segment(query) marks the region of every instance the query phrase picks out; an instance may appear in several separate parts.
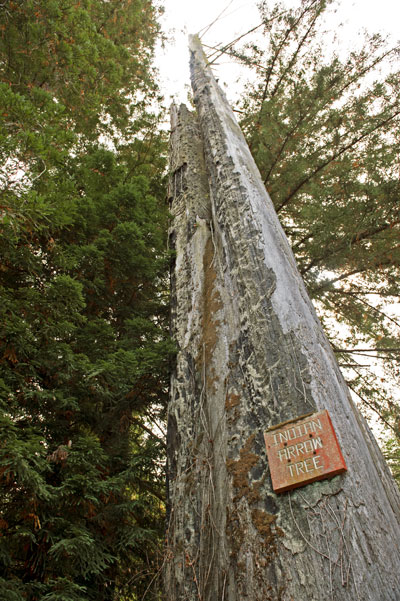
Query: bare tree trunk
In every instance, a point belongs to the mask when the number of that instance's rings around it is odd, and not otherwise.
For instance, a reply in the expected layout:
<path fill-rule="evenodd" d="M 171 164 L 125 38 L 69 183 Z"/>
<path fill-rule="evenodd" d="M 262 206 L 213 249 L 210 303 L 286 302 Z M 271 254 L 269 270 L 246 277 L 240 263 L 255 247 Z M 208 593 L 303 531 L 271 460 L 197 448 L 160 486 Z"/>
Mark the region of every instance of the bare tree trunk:
<path fill-rule="evenodd" d="M 173 273 L 173 332 L 179 350 L 172 380 L 168 430 L 169 484 L 169 520 L 165 578 L 167 601 L 356 601 L 400 600 L 400 507 L 398 491 L 370 431 L 356 410 L 305 289 L 287 241 L 235 118 L 205 61 L 198 39 L 191 39 L 191 66 L 196 114 L 182 107 L 173 111 L 171 149 L 171 194 L 173 219 L 171 242 L 177 253 Z M 347 473 L 277 495 L 272 489 L 263 436 L 266 428 L 309 412 L 328 408 L 348 467 Z"/>

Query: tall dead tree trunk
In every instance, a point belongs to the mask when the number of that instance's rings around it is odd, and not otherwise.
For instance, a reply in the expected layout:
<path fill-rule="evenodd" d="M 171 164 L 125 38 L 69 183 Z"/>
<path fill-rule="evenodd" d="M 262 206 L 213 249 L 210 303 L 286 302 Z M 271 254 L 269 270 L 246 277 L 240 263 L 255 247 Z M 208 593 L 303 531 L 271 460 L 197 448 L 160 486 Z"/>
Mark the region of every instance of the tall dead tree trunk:
<path fill-rule="evenodd" d="M 167 601 L 355 601 L 400 600 L 400 496 L 371 433 L 355 408 L 297 270 L 294 258 L 238 125 L 206 62 L 198 38 L 191 38 L 191 68 L 196 112 L 190 112 L 183 106 L 173 111 L 171 147 L 171 194 L 173 221 L 170 240 L 177 253 L 173 270 L 173 333 L 178 345 L 176 368 L 172 378 L 168 431 L 169 499 L 168 543 L 165 560 L 165 588 Z M 273 492 L 263 436 L 265 429 L 303 414 L 328 409 L 349 471 L 343 474 L 280 494 Z"/>

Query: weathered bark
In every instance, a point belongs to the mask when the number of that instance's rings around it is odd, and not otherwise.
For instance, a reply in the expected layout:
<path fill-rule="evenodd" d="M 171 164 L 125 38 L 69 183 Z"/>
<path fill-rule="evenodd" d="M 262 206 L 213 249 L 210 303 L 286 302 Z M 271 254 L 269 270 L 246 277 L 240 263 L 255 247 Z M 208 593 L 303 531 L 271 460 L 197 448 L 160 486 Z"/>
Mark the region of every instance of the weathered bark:
<path fill-rule="evenodd" d="M 172 273 L 173 309 L 172 324 L 179 351 L 172 380 L 168 431 L 169 489 L 168 543 L 165 561 L 165 588 L 167 601 L 306 601 L 341 600 L 383 601 L 400 599 L 400 503 L 398 491 L 370 431 L 356 410 L 295 265 L 294 258 L 235 118 L 206 64 L 198 39 L 191 39 L 192 82 L 197 114 L 182 107 L 173 111 L 171 146 L 171 209 L 174 216 L 170 240 L 177 253 Z M 311 411 L 324 409 L 329 410 L 349 472 L 277 496 L 272 490 L 262 433 L 270 426 Z"/>

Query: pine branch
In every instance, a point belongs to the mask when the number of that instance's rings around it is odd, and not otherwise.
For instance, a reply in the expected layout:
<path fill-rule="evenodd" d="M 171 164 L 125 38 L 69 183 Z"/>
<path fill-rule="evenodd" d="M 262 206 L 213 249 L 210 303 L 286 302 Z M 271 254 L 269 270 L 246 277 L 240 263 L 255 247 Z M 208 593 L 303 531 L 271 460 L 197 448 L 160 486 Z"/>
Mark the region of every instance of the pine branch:
<path fill-rule="evenodd" d="M 151 483 L 146 480 L 139 480 L 139 485 L 157 498 L 162 502 L 165 503 L 165 494 L 154 487 Z"/>
<path fill-rule="evenodd" d="M 292 245 L 292 249 L 293 251 L 303 244 L 309 240 L 309 239 L 314 237 L 314 232 L 312 231 L 310 231 L 307 235 L 303 237 L 303 238 Z"/>
<path fill-rule="evenodd" d="M 301 40 L 298 46 L 293 54 L 288 66 L 282 73 L 271 94 L 271 99 L 275 96 L 282 82 L 295 64 L 296 64 L 299 54 L 308 37 L 315 25 L 320 14 L 317 14 L 311 23 L 308 29 Z"/>
<path fill-rule="evenodd" d="M 221 55 L 225 53 L 236 43 L 241 39 L 246 36 L 260 28 L 260 27 L 264 25 L 264 23 L 262 22 L 256 26 L 246 32 L 242 34 L 237 38 L 223 47 L 223 48 L 219 49 L 208 57 L 209 65 L 212 65 Z M 219 54 L 211 61 L 209 60 L 218 50 Z"/>
<path fill-rule="evenodd" d="M 384 318 L 389 320 L 393 322 L 396 326 L 400 327 L 400 323 L 382 311 L 372 305 L 363 299 L 361 298 L 355 293 L 348 292 L 348 293 L 341 291 L 337 289 L 333 289 L 328 291 L 328 294 L 348 294 L 348 295 L 353 297 L 358 301 L 363 304 L 367 306 L 377 313 L 383 316 Z"/>
<path fill-rule="evenodd" d="M 326 93 L 330 92 L 329 96 L 322 105 L 318 105 L 317 110 L 314 114 L 322 113 L 327 106 L 332 104 L 338 99 L 342 97 L 347 88 L 348 88 L 354 83 L 359 80 L 378 64 L 384 60 L 387 56 L 399 49 L 396 46 L 380 56 L 366 67 L 349 80 L 338 90 L 334 92 L 334 80 L 331 84 L 325 91 Z M 307 116 L 309 116 L 309 111 L 314 106 L 317 99 L 317 91 L 310 99 L 305 111 L 300 116 L 298 120 L 287 135 L 283 144 L 279 150 L 272 165 L 264 179 L 264 183 L 266 186 L 272 172 L 281 156 L 283 151 L 291 137 L 301 125 Z M 321 131 L 329 120 L 329 114 L 327 120 L 319 124 Z M 326 146 L 318 148 L 318 154 L 320 154 L 323 149 L 328 147 L 332 144 L 329 142 Z M 261 108 L 256 125 L 261 123 Z M 346 132 L 340 137 L 342 138 L 346 136 Z"/>
<path fill-rule="evenodd" d="M 325 282 L 321 285 L 317 287 L 312 290 L 313 294 L 317 293 L 325 289 L 330 287 L 333 284 L 344 279 L 346 279 L 351 276 L 356 274 L 365 272 L 367 270 L 364 268 L 357 268 L 330 280 Z"/>
<path fill-rule="evenodd" d="M 366 230 L 359 234 L 354 235 L 350 242 L 344 241 L 342 243 L 335 247 L 335 253 L 347 247 L 352 247 L 358 244 L 363 240 L 367 239 L 371 240 L 378 234 L 385 230 L 390 229 L 395 225 L 400 224 L 400 219 L 393 221 L 389 223 L 384 224 L 372 230 Z M 328 248 L 326 253 L 314 258 L 307 266 L 300 270 L 300 274 L 304 275 L 311 269 L 324 260 L 332 255 L 332 248 Z"/>
<path fill-rule="evenodd" d="M 230 50 L 228 44 L 228 49 L 223 50 L 220 48 L 202 43 L 202 46 L 217 51 L 232 57 L 239 61 L 242 64 L 246 66 L 250 65 L 259 68 L 264 68 L 263 66 L 242 56 L 240 56 L 235 50 Z M 207 59 L 214 55 L 216 53 L 212 53 Z"/>
<path fill-rule="evenodd" d="M 222 16 L 231 5 L 233 2 L 233 0 L 230 0 L 230 1 L 225 7 L 218 15 L 210 24 L 206 26 L 198 32 L 199 38 L 201 39 L 203 35 L 205 35 L 209 30 Z"/>
<path fill-rule="evenodd" d="M 151 429 L 144 425 L 142 421 L 139 419 L 135 418 L 131 418 L 131 422 L 137 425 L 142 429 L 149 434 L 152 439 L 155 439 L 165 450 L 166 446 L 165 441 L 155 434 L 154 433 Z"/>
<path fill-rule="evenodd" d="M 396 430 L 382 415 L 375 406 L 364 397 L 347 381 L 348 382 L 346 382 L 348 386 L 360 399 L 364 404 L 377 414 L 382 422 L 392 431 L 396 434 Z"/>
<path fill-rule="evenodd" d="M 301 125 L 307 116 L 306 112 L 300 116 L 300 118 L 286 135 L 284 141 L 275 157 L 274 161 L 273 161 L 267 174 L 263 180 L 266 186 L 272 172 L 277 164 L 287 144 L 292 138 L 293 135 L 296 131 Z"/>
<path fill-rule="evenodd" d="M 306 184 L 316 175 L 333 161 L 347 151 L 351 149 L 373 132 L 387 124 L 400 114 L 400 110 L 398 110 L 383 121 L 379 123 L 371 129 L 363 133 L 359 136 L 355 138 L 345 146 L 335 153 L 322 163 L 316 167 L 313 171 L 299 182 L 277 209 L 277 213 L 285 206 L 286 206 L 299 190 Z"/>
<path fill-rule="evenodd" d="M 399 353 L 400 351 L 400 347 L 395 347 L 391 348 L 363 348 L 343 349 L 335 348 L 333 349 L 335 353 L 353 353 L 362 354 L 368 352 L 376 352 L 395 353 Z"/>
<path fill-rule="evenodd" d="M 266 80 L 260 104 L 260 108 L 256 122 L 256 126 L 260 124 L 261 117 L 263 105 L 266 99 L 268 91 L 268 88 L 270 81 L 276 62 L 290 35 L 294 30 L 308 9 L 306 9 L 300 16 L 296 22 L 292 26 L 288 28 L 275 54 L 272 59 L 271 65 L 266 73 Z"/>

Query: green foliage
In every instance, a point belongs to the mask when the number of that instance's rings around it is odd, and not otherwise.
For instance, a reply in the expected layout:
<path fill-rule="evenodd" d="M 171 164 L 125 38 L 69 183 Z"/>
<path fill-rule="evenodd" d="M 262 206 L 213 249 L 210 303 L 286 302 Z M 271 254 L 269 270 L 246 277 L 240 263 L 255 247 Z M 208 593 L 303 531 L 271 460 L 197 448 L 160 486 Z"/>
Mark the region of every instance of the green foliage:
<path fill-rule="evenodd" d="M 163 495 L 162 442 L 152 432 L 152 426 L 164 416 L 169 356 L 174 351 L 166 335 L 167 312 L 165 235 L 167 214 L 164 205 L 163 181 L 165 141 L 157 131 L 157 117 L 146 109 L 158 96 L 150 65 L 153 45 L 158 32 L 156 7 L 148 0 L 81 0 L 75 3 L 60 1 L 15 0 L 4 3 L 0 16 L 1 195 L 0 340 L 0 598 L 6 601 L 63 601 L 112 600 L 120 590 L 130 599 L 150 586 L 163 525 Z"/>
<path fill-rule="evenodd" d="M 398 442 L 395 438 L 390 438 L 387 442 L 385 446 L 384 454 L 385 458 L 389 465 L 392 471 L 394 477 L 400 488 L 400 450 Z"/>
<path fill-rule="evenodd" d="M 280 2 L 259 4 L 263 27 L 262 38 L 238 49 L 227 44 L 226 51 L 251 68 L 253 77 L 239 106 L 242 126 L 265 183 L 293 249 L 300 270 L 351 387 L 368 409 L 378 413 L 396 437 L 400 438 L 398 398 L 385 385 L 389 379 L 399 377 L 400 358 L 399 319 L 390 307 L 399 301 L 400 230 L 398 130 L 400 122 L 399 72 L 394 70 L 399 48 L 390 48 L 380 35 L 367 35 L 361 47 L 355 47 L 345 55 L 342 47 L 335 52 L 334 36 L 324 29 L 324 17 L 335 4 L 332 0 L 299 0 L 297 8 L 287 9 Z M 372 360 L 380 365 L 374 373 L 367 368 Z"/>

